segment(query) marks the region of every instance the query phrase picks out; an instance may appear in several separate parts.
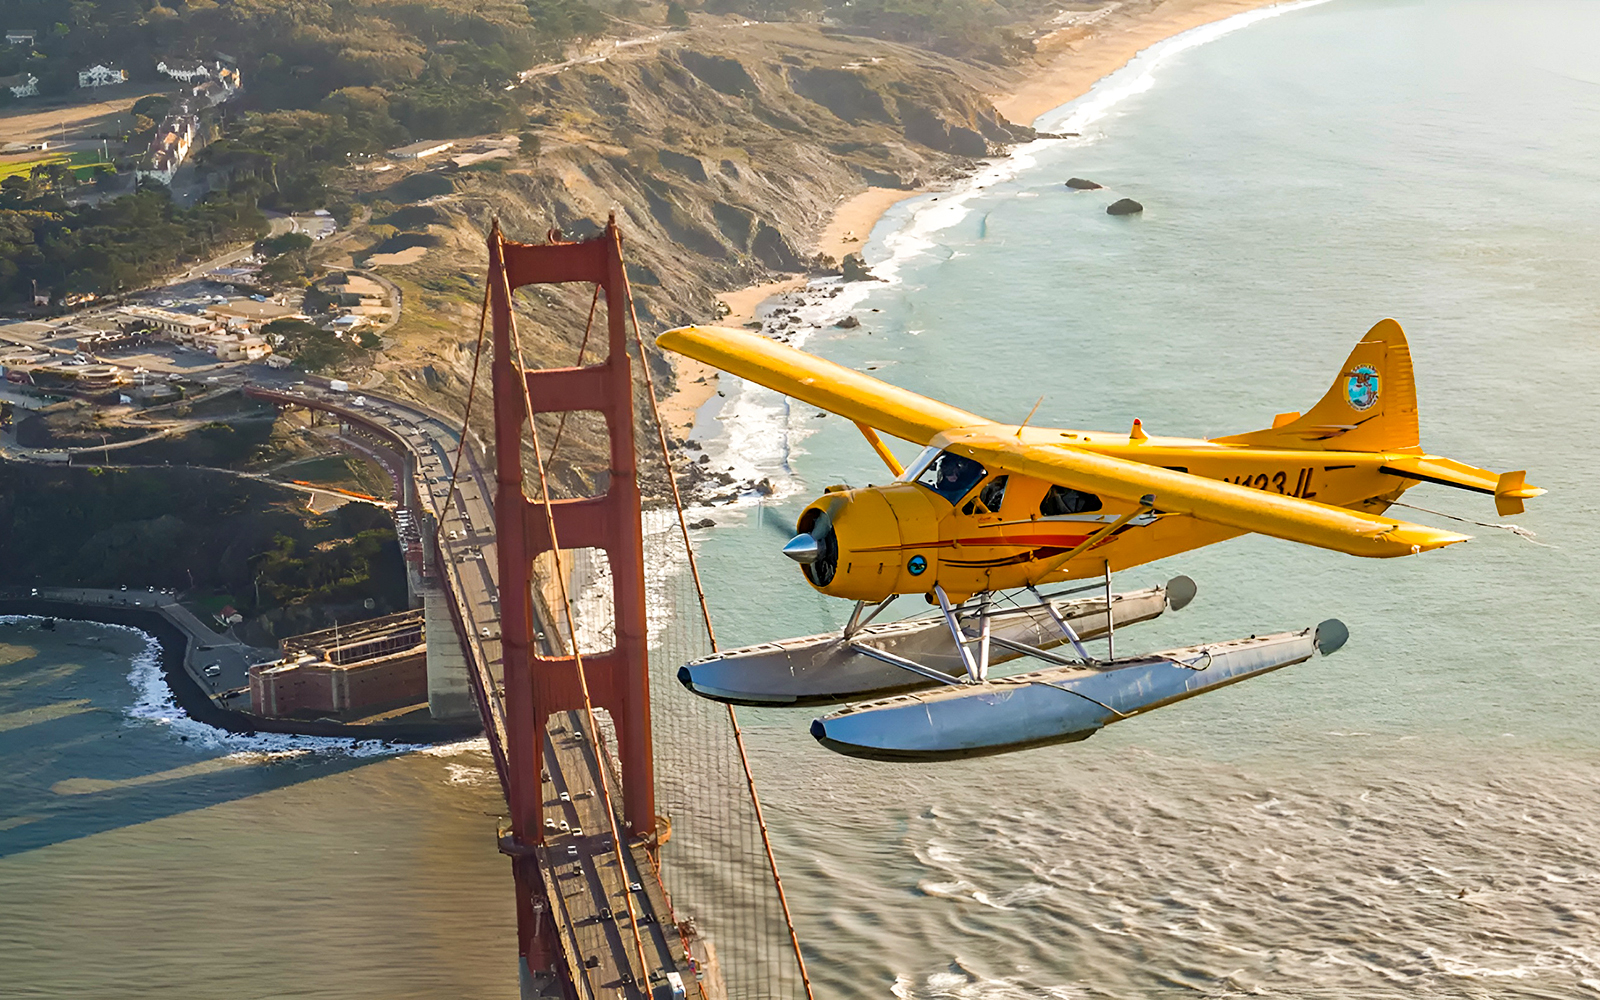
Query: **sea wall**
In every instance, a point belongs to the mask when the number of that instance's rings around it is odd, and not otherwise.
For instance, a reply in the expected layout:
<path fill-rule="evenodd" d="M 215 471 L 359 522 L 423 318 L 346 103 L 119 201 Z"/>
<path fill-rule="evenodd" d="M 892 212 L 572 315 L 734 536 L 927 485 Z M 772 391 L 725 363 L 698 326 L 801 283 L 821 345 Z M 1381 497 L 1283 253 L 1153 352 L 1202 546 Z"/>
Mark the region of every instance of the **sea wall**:
<path fill-rule="evenodd" d="M 25 615 L 111 624 L 139 629 L 155 637 L 160 646 L 162 672 L 178 706 L 193 720 L 233 733 L 252 735 L 263 732 L 409 743 L 443 742 L 471 737 L 482 731 L 477 718 L 454 723 L 404 722 L 355 725 L 325 720 L 298 720 L 268 719 L 217 706 L 184 667 L 189 636 L 157 610 L 83 604 L 0 593 L 0 615 Z"/>

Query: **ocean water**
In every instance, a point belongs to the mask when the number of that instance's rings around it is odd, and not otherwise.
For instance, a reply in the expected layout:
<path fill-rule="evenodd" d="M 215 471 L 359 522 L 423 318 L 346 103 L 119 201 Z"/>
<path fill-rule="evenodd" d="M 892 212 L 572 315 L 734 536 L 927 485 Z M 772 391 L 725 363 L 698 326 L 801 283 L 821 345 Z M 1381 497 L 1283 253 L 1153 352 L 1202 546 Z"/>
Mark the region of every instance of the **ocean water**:
<path fill-rule="evenodd" d="M 170 704 L 149 637 L 133 629 L 68 621 L 44 632 L 36 619 L 0 617 L 0 997 L 359 997 L 516 996 L 514 921 L 507 866 L 494 849 L 495 824 L 503 805 L 491 761 L 481 740 L 409 752 L 333 739 L 232 736 L 188 720 Z"/>
<path fill-rule="evenodd" d="M 1600 5 L 1552 0 L 1520 2 L 1330 0 L 1265 10 L 1170 40 L 1037 125 L 1082 138 L 1034 143 L 957 190 L 902 203 L 876 229 L 864 255 L 887 282 L 811 290 L 785 335 L 808 350 L 995 419 L 1019 422 L 1041 396 L 1037 424 L 1122 431 L 1137 416 L 1155 433 L 1207 436 L 1267 426 L 1275 412 L 1311 406 L 1366 328 L 1390 315 L 1406 328 L 1416 364 L 1423 442 L 1431 451 L 1499 470 L 1523 468 L 1551 493 L 1511 520 L 1536 538 L 1469 524 L 1474 541 L 1410 560 L 1364 561 L 1253 536 L 1124 573 L 1122 584 L 1143 587 L 1183 571 L 1200 584 L 1191 608 L 1121 634 L 1119 652 L 1345 620 L 1352 639 L 1340 653 L 1112 727 L 1083 743 L 970 762 L 917 766 L 850 761 L 818 748 L 805 733 L 811 710 L 748 712 L 762 785 L 823 996 L 939 998 L 1220 996 L 1365 997 L 1575 997 L 1600 993 L 1600 686 L 1595 665 L 1597 380 L 1600 358 Z M 759 516 L 782 520 L 831 482 L 862 484 L 889 476 L 850 424 L 753 387 L 725 388 L 728 454 L 713 457 L 742 477 L 770 476 L 786 495 Z M 701 542 L 702 568 L 726 645 L 810 632 L 841 622 L 847 607 L 811 593 L 748 508 L 732 507 Z M 1478 521 L 1496 522 L 1489 498 L 1423 485 L 1407 501 Z M 1144 203 L 1142 216 L 1110 218 L 1103 209 L 1120 196 Z M 1106 190 L 1077 194 L 1062 186 L 1070 175 L 1097 180 Z M 1430 514 L 1398 510 L 1420 521 L 1463 527 Z M 831 327 L 847 311 L 862 327 Z"/>
<path fill-rule="evenodd" d="M 1108 997 L 1578 997 L 1600 994 L 1600 741 L 1594 668 L 1596 376 L 1600 376 L 1600 5 L 1572 0 L 1390 2 L 1331 0 L 1252 14 L 1164 43 L 1039 125 L 1084 135 L 1033 144 L 956 190 L 897 206 L 864 249 L 885 282 L 811 291 L 792 343 L 980 413 L 1019 421 L 1042 395 L 1036 423 L 1120 430 L 1138 416 L 1156 433 L 1211 435 L 1254 428 L 1320 397 L 1361 332 L 1386 315 L 1405 325 L 1416 363 L 1425 446 L 1494 469 L 1522 468 L 1550 492 L 1515 519 L 1535 540 L 1474 526 L 1475 541 L 1414 559 L 1368 562 L 1249 537 L 1123 574 L 1129 587 L 1188 572 L 1201 587 L 1192 607 L 1120 635 L 1124 652 L 1345 619 L 1353 636 L 1340 653 L 1114 726 L 1083 743 L 984 760 L 918 767 L 857 762 L 825 752 L 806 733 L 812 711 L 742 714 L 818 997 L 918 1000 Z M 509 868 L 493 848 L 500 794 L 481 744 L 402 754 L 370 747 L 232 740 L 191 727 L 165 707 L 142 636 L 98 625 L 0 623 L 0 997 L 512 997 L 515 987 Z M 735 645 L 835 626 L 848 609 L 809 590 L 758 520 L 787 517 L 825 485 L 887 477 L 851 426 L 733 381 L 702 429 L 720 467 L 779 486 L 779 498 L 716 508 L 697 542 L 722 642 Z M 1486 498 L 1421 486 L 1411 501 L 1477 520 L 1494 520 Z M 668 712 L 688 698 L 659 662 L 657 694 Z M 1112 219 L 1103 207 L 1126 195 L 1147 206 L 1141 217 Z M 1094 178 L 1105 191 L 1069 193 L 1067 176 Z M 699 751 L 685 745 L 669 764 L 692 769 Z M 844 311 L 863 320 L 854 331 L 829 326 Z M 651 594 L 683 595 L 667 578 Z"/>

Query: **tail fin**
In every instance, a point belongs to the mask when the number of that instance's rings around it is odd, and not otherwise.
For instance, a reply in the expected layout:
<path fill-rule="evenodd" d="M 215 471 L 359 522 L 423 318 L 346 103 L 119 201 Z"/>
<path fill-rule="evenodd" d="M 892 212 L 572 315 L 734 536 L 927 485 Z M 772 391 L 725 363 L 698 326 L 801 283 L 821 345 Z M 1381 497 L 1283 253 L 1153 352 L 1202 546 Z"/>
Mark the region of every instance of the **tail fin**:
<path fill-rule="evenodd" d="M 1279 415 L 1271 428 L 1213 439 L 1220 443 L 1282 448 L 1362 451 L 1421 452 L 1411 352 L 1399 323 L 1386 318 L 1375 325 L 1355 347 L 1326 395 L 1308 413 Z"/>

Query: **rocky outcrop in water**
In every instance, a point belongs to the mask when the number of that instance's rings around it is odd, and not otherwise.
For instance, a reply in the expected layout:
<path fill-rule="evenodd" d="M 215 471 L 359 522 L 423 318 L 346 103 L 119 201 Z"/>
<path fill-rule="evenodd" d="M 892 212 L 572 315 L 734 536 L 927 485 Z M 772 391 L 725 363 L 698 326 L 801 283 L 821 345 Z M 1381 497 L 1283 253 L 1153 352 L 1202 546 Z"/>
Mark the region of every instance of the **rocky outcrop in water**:
<path fill-rule="evenodd" d="M 1074 190 L 1094 190 L 1101 189 L 1102 185 L 1091 180 L 1076 177 L 1072 177 L 1065 182 L 1065 186 Z"/>
<path fill-rule="evenodd" d="M 861 255 L 857 253 L 853 253 L 846 256 L 841 263 L 844 281 L 849 282 L 882 280 L 873 274 Z"/>
<path fill-rule="evenodd" d="M 1140 213 L 1145 209 L 1141 203 L 1130 198 L 1123 198 L 1111 204 L 1106 210 L 1108 215 L 1117 216 L 1122 216 Z"/>

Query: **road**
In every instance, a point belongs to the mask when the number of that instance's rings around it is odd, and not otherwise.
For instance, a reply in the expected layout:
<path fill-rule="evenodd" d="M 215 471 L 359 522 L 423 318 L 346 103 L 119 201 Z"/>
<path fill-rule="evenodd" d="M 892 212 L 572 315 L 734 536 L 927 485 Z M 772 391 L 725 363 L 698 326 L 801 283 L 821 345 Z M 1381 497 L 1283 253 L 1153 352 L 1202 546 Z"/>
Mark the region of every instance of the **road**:
<path fill-rule="evenodd" d="M 226 693 L 248 690 L 248 666 L 276 658 L 276 651 L 246 645 L 225 634 L 220 634 L 188 608 L 179 603 L 175 595 L 160 592 L 152 587 L 130 587 L 115 589 L 48 587 L 37 588 L 37 597 L 90 605 L 156 608 L 192 639 L 185 666 L 202 689 L 214 695 L 223 695 L 221 702 L 225 707 L 248 708 L 248 696 Z M 207 676 L 206 668 L 215 665 L 218 669 L 217 677 Z"/>
<path fill-rule="evenodd" d="M 492 483 L 482 464 L 485 458 L 483 443 L 473 440 L 462 451 L 462 470 L 451 501 L 451 470 L 460 438 L 451 419 L 414 406 L 366 394 L 334 392 L 308 383 L 291 383 L 290 378 L 256 366 L 252 388 L 272 393 L 284 402 L 330 407 L 351 413 L 394 436 L 413 457 L 412 492 L 401 496 L 396 519 L 423 526 L 429 520 L 440 525 L 440 563 L 449 574 L 464 623 L 480 647 L 482 661 L 497 693 L 501 686 L 500 624 Z"/>

